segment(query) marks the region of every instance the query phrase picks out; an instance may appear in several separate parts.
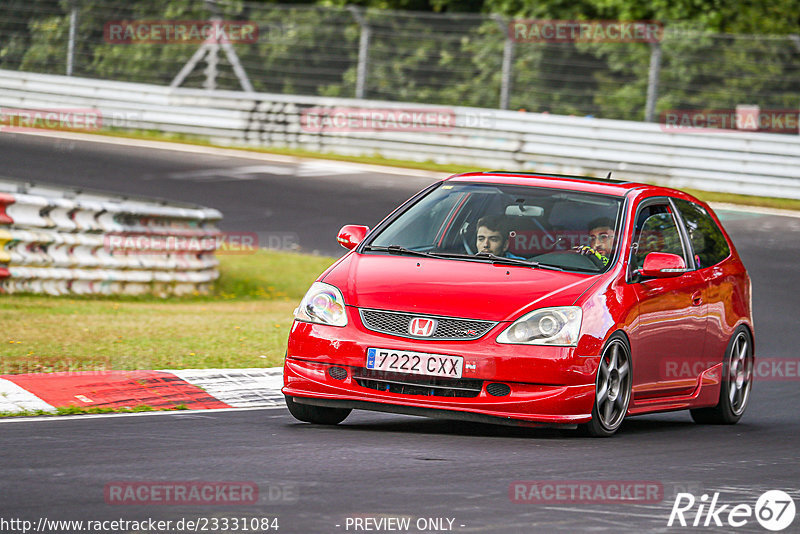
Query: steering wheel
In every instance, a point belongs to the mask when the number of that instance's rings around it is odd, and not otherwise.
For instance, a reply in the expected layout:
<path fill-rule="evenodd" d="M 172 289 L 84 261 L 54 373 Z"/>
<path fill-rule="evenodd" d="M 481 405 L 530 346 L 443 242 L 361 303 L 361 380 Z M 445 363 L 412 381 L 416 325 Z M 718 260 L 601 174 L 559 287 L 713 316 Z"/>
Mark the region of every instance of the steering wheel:
<path fill-rule="evenodd" d="M 471 247 L 467 238 L 468 237 L 469 223 L 468 221 L 465 221 L 459 230 L 459 234 L 466 253 L 471 255 L 476 253 Z"/>
<path fill-rule="evenodd" d="M 563 252 L 570 252 L 575 253 L 584 258 L 594 266 L 601 268 L 605 268 L 606 264 L 599 258 L 593 253 L 584 254 L 582 250 L 577 248 L 573 248 Z"/>
<path fill-rule="evenodd" d="M 605 267 L 602 261 L 592 255 L 590 256 L 583 255 L 573 249 L 554 251 L 536 256 L 530 259 L 538 262 L 550 264 L 566 268 L 574 268 L 595 271 L 602 271 Z"/>

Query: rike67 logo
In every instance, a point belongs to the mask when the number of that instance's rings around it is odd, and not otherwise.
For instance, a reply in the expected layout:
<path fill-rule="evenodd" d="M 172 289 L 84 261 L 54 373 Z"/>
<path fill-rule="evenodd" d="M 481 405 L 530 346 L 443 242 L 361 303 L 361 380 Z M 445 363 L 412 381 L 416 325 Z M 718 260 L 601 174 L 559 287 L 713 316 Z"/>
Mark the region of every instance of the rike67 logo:
<path fill-rule="evenodd" d="M 757 500 L 754 507 L 746 503 L 734 504 L 720 504 L 719 499 L 720 493 L 716 491 L 710 499 L 708 494 L 703 494 L 698 500 L 692 493 L 677 493 L 669 518 L 667 526 L 696 527 L 700 526 L 731 527 L 736 528 L 745 526 L 754 519 L 764 528 L 770 531 L 782 531 L 792 524 L 796 515 L 795 503 L 789 494 L 780 490 L 771 490 L 762 494 Z"/>

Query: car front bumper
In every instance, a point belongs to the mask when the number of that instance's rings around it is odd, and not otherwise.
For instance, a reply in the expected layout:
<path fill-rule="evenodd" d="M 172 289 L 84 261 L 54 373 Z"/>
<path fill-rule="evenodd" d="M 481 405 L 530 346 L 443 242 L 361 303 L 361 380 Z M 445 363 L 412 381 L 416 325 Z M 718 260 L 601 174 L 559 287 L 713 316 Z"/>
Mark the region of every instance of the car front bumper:
<path fill-rule="evenodd" d="M 573 425 L 589 421 L 594 400 L 596 372 L 599 356 L 578 356 L 574 347 L 557 347 L 497 344 L 494 339 L 509 324 L 501 323 L 480 339 L 472 341 L 442 341 L 410 339 L 376 333 L 365 329 L 355 313 L 350 313 L 348 327 L 335 327 L 295 321 L 291 330 L 284 372 L 283 393 L 299 403 L 488 422 L 505 424 L 544 425 Z M 477 396 L 465 397 L 399 393 L 362 386 L 356 377 L 364 375 L 367 349 L 371 347 L 454 355 L 464 357 L 463 378 L 483 383 Z M 509 394 L 494 397 L 487 392 L 486 385 L 499 382 L 509 386 Z M 347 370 L 346 377 L 335 378 L 328 372 L 333 366 Z M 410 381 L 425 379 L 419 375 L 407 375 Z"/>

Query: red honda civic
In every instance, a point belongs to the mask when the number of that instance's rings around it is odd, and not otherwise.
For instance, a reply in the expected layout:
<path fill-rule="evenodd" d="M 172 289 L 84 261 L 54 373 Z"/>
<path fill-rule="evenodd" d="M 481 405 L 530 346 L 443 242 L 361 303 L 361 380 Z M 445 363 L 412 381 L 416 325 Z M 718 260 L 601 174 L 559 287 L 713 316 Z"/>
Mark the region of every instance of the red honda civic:
<path fill-rule="evenodd" d="M 351 251 L 320 275 L 296 309 L 284 367 L 284 393 L 289 411 L 300 421 L 337 425 L 354 409 L 496 423 L 571 428 L 596 437 L 615 434 L 626 416 L 689 409 L 696 423 L 737 423 L 747 406 L 753 378 L 754 348 L 750 279 L 730 239 L 710 207 L 681 191 L 634 182 L 514 172 L 459 174 L 429 186 L 396 209 L 374 229 L 351 225 L 341 229 L 338 242 Z"/>

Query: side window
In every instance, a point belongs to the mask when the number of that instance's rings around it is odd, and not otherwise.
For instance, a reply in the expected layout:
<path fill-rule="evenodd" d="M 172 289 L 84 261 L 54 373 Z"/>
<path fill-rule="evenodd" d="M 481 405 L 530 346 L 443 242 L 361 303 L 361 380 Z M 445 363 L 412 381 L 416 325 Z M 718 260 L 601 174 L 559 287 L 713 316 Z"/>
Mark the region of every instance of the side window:
<path fill-rule="evenodd" d="M 682 217 L 691 242 L 698 268 L 704 268 L 717 264 L 729 256 L 730 249 L 722 232 L 713 219 L 700 205 L 681 199 L 673 199 Z"/>
<path fill-rule="evenodd" d="M 686 259 L 679 232 L 674 218 L 667 205 L 663 204 L 658 204 L 645 207 L 638 213 L 634 235 L 634 242 L 636 246 L 631 257 L 631 269 L 636 270 L 643 266 L 645 257 L 652 252 L 659 252 L 676 254 Z"/>

